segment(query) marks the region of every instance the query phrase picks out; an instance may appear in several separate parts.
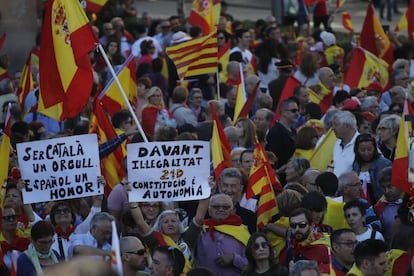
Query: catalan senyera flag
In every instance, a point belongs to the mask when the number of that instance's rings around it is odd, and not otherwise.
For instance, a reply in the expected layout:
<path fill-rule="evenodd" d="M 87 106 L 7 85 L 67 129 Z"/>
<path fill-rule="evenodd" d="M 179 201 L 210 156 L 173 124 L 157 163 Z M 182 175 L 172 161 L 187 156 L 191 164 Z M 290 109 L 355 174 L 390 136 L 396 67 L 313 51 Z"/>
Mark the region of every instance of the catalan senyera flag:
<path fill-rule="evenodd" d="M 227 138 L 224 132 L 221 124 L 215 109 L 213 103 L 210 103 L 210 107 L 213 119 L 213 129 L 211 143 L 212 158 L 215 175 L 216 180 L 218 180 L 221 173 L 225 168 L 232 167 L 231 154 L 230 156 L 231 151 L 231 147 Z"/>
<path fill-rule="evenodd" d="M 7 36 L 5 32 L 0 38 L 0 51 L 3 47 Z"/>
<path fill-rule="evenodd" d="M 184 79 L 186 77 L 217 72 L 217 35 L 215 31 L 206 36 L 166 48 L 167 54 L 176 66 L 178 75 L 180 79 Z"/>
<path fill-rule="evenodd" d="M 274 111 L 274 116 L 273 120 L 271 124 L 273 126 L 276 121 L 277 120 L 278 120 L 280 115 L 279 111 L 281 102 L 282 102 L 292 96 L 293 96 L 293 92 L 295 87 L 302 84 L 301 83 L 301 82 L 292 76 L 289 76 L 286 82 L 281 94 L 275 110 Z"/>
<path fill-rule="evenodd" d="M 314 151 L 309 161 L 312 168 L 314 168 L 320 170 L 321 172 L 325 172 L 331 165 L 333 160 L 333 151 L 334 145 L 337 140 L 337 138 L 334 132 L 333 132 L 331 128 L 325 135 L 323 139 Z"/>
<path fill-rule="evenodd" d="M 257 228 L 261 229 L 271 221 L 273 216 L 277 213 L 276 197 L 273 188 L 273 184 L 277 182 L 273 169 L 271 167 L 267 157 L 261 144 L 256 139 L 253 155 L 253 159 L 254 161 L 249 174 L 249 178 L 246 193 L 246 198 L 248 199 L 256 195 L 260 195 L 257 213 Z"/>
<path fill-rule="evenodd" d="M 0 159 L 2 166 L 0 166 L 0 183 L 1 187 L 0 194 L 0 207 L 4 207 L 3 206 L 6 190 L 8 174 L 8 170 L 10 157 L 10 149 L 11 145 L 10 141 L 11 127 L 11 113 L 10 115 L 11 104 L 9 103 L 8 105 L 6 117 L 5 122 L 5 126 L 1 144 L 0 149 Z"/>
<path fill-rule="evenodd" d="M 198 26 L 201 28 L 203 35 L 207 35 L 212 32 L 216 30 L 216 26 L 217 26 L 220 15 L 221 9 L 221 0 L 193 0 L 192 7 L 188 21 L 192 25 Z"/>
<path fill-rule="evenodd" d="M 344 4 L 346 0 L 336 0 L 336 9 L 338 9 Z"/>
<path fill-rule="evenodd" d="M 135 61 L 134 57 L 130 55 L 119 70 L 118 69 L 117 75 L 118 79 L 122 86 L 131 105 L 136 107 L 137 103 L 137 91 L 136 74 Z M 101 100 L 105 108 L 110 114 L 112 116 L 118 111 L 122 109 L 126 109 L 127 105 L 113 77 L 102 91 L 98 97 L 99 100 Z"/>
<path fill-rule="evenodd" d="M 115 221 L 112 221 L 112 239 L 111 246 L 112 244 L 111 255 L 111 264 L 113 269 L 118 272 L 118 275 L 123 275 L 123 269 L 121 257 L 120 245 L 119 240 L 118 233 Z"/>
<path fill-rule="evenodd" d="M 40 76 L 40 90 L 38 111 L 50 117 L 61 121 L 67 118 L 71 118 L 79 114 L 87 103 L 92 89 L 93 81 L 93 71 L 90 59 L 88 53 L 94 49 L 98 41 L 79 2 L 71 0 L 50 0 L 47 4 L 45 11 L 40 48 L 39 72 Z"/>
<path fill-rule="evenodd" d="M 404 109 L 404 111 L 401 118 L 399 131 L 398 133 L 397 142 L 393 164 L 392 169 L 392 179 L 391 181 L 394 186 L 398 188 L 402 191 L 410 195 L 414 195 L 414 179 L 410 179 L 410 174 L 413 175 L 412 169 L 410 169 L 414 167 L 414 162 L 409 159 L 414 159 L 414 156 L 409 156 L 410 142 L 411 142 L 409 137 L 412 132 L 412 125 L 406 116 L 413 115 L 408 113 L 408 107 L 406 102 Z"/>
<path fill-rule="evenodd" d="M 86 0 L 86 10 L 90 12 L 96 13 L 100 13 L 99 12 L 106 3 L 109 0 Z"/>
<path fill-rule="evenodd" d="M 235 107 L 234 112 L 233 123 L 234 125 L 239 117 L 241 111 L 247 100 L 247 97 L 245 89 L 245 84 L 243 70 L 242 64 L 240 62 L 239 66 L 238 83 L 237 87 L 237 91 Z"/>
<path fill-rule="evenodd" d="M 380 83 L 383 88 L 385 88 L 388 82 L 389 75 L 388 70 L 388 64 L 383 60 L 377 57 L 371 53 L 362 48 L 358 47 L 354 48 L 351 60 L 348 68 L 346 72 L 345 71 L 344 83 L 352 87 L 359 87 L 357 88 L 367 87 L 371 83 L 375 81 Z"/>
<path fill-rule="evenodd" d="M 366 16 L 362 28 L 360 36 L 360 46 L 368 51 L 372 53 L 376 56 L 384 60 L 391 66 L 394 61 L 392 45 L 387 35 L 384 31 L 382 26 L 378 18 L 375 14 L 374 5 L 370 2 L 367 7 Z"/>
<path fill-rule="evenodd" d="M 32 91 L 35 87 L 35 83 L 31 72 L 31 68 L 32 52 L 30 52 L 26 62 L 22 70 L 22 73 L 20 83 L 17 92 L 17 96 L 19 100 L 22 112 L 23 111 L 25 110 L 25 103 L 26 97 L 30 91 Z"/>
<path fill-rule="evenodd" d="M 342 12 L 342 22 L 343 28 L 347 30 L 352 33 L 354 33 L 354 29 L 350 14 L 347 12 Z"/>
<path fill-rule="evenodd" d="M 125 146 L 122 144 L 117 147 L 115 151 L 105 158 L 101 159 L 101 168 L 102 174 L 108 184 L 105 190 L 106 194 L 118 184 L 126 174 L 124 169 L 122 165 L 123 160 L 126 154 Z M 103 109 L 99 100 L 95 98 L 94 106 L 91 118 L 90 125 L 90 133 L 96 133 L 98 138 L 98 143 L 101 144 L 106 142 L 112 138 L 117 136 L 116 132 L 107 115 Z"/>
<path fill-rule="evenodd" d="M 410 6 L 402 16 L 399 22 L 395 28 L 395 32 L 407 30 L 409 40 L 413 40 L 414 38 L 414 1 L 410 1 Z"/>

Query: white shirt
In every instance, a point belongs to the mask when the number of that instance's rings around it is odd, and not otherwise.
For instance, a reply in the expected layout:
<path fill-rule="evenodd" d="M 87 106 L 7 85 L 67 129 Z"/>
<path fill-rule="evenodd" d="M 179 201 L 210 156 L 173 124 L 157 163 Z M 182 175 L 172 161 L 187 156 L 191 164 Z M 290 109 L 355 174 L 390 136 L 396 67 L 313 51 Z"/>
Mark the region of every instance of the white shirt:
<path fill-rule="evenodd" d="M 233 47 L 230 51 L 230 55 L 231 54 L 235 52 L 241 52 L 243 60 L 246 64 L 248 64 L 252 61 L 253 55 L 250 50 L 246 49 L 244 51 L 240 49 L 240 48 L 236 46 L 237 47 Z"/>
<path fill-rule="evenodd" d="M 88 246 L 98 248 L 98 244 L 96 239 L 92 236 L 92 235 L 89 231 L 85 234 L 72 234 L 70 238 L 70 244 L 68 250 L 68 255 L 70 258 L 73 257 L 73 251 L 74 247 L 79 245 L 82 246 Z M 107 251 L 111 252 L 112 248 L 110 244 L 107 242 L 105 242 L 101 249 Z"/>
<path fill-rule="evenodd" d="M 344 173 L 348 172 L 352 170 L 352 165 L 355 159 L 354 146 L 356 138 L 359 134 L 359 133 L 360 132 L 356 131 L 350 142 L 344 146 L 342 144 L 341 146 L 342 140 L 337 140 L 334 146 L 333 153 L 333 158 L 334 174 L 338 177 Z"/>
<path fill-rule="evenodd" d="M 151 40 L 153 42 L 155 49 L 154 55 L 153 53 L 152 57 L 153 59 L 157 58 L 159 53 L 160 53 L 163 51 L 161 45 L 160 47 L 160 43 L 154 38 L 149 36 L 145 36 L 145 37 L 140 38 L 133 43 L 131 47 L 131 51 L 132 55 L 138 58 L 142 57 L 141 56 L 141 50 L 140 46 L 143 41 L 147 40 Z"/>
<path fill-rule="evenodd" d="M 365 232 L 361 234 L 357 235 L 356 236 L 357 241 L 360 242 L 364 241 L 371 238 L 372 233 L 372 229 L 368 228 L 369 229 Z M 382 234 L 378 231 L 376 231 L 375 235 L 375 239 L 384 241 L 384 238 Z"/>

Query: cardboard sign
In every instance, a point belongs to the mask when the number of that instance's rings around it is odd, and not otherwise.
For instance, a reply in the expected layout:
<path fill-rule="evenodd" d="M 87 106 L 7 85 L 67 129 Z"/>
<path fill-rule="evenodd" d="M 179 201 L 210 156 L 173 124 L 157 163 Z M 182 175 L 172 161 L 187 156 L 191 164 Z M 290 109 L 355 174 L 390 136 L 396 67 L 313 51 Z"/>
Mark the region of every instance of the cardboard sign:
<path fill-rule="evenodd" d="M 39 202 L 44 202 L 54 200 L 61 200 L 103 194 L 103 186 L 99 187 L 97 181 L 97 177 L 101 175 L 98 145 L 96 133 L 87 135 L 71 136 L 53 139 L 23 143 L 17 144 L 17 152 L 19 165 L 25 185 L 23 192 L 23 199 L 25 204 Z"/>
<path fill-rule="evenodd" d="M 175 141 L 171 142 L 159 142 L 127 144 L 127 161 L 128 177 L 132 190 L 129 194 L 129 202 L 168 201 L 181 201 L 196 200 L 206 198 L 210 195 L 210 188 L 208 183 L 208 179 L 210 174 L 210 149 L 209 142 L 201 141 Z"/>

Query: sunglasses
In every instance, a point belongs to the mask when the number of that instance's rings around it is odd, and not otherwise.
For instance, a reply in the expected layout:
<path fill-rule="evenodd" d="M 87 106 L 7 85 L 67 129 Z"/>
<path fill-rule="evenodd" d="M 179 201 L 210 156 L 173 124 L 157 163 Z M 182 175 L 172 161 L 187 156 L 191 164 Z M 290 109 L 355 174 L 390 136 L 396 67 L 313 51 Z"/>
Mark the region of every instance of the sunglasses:
<path fill-rule="evenodd" d="M 287 109 L 287 111 L 289 111 L 293 113 L 295 113 L 299 112 L 299 109 Z"/>
<path fill-rule="evenodd" d="M 232 207 L 229 205 L 212 205 L 211 208 L 216 210 L 223 209 L 221 210 L 226 210 L 226 211 L 230 209 Z"/>
<path fill-rule="evenodd" d="M 9 222 L 13 222 L 17 220 L 18 216 L 16 215 L 10 215 L 6 216 L 3 216 L 2 219 Z"/>
<path fill-rule="evenodd" d="M 308 223 L 304 222 L 300 223 L 290 223 L 290 227 L 293 229 L 295 229 L 299 226 L 300 229 L 302 229 L 308 226 Z"/>
<path fill-rule="evenodd" d="M 139 256 L 143 256 L 146 252 L 146 251 L 145 249 L 141 249 L 136 251 L 125 252 L 125 253 L 139 255 Z"/>
<path fill-rule="evenodd" d="M 267 246 L 269 246 L 267 242 L 260 242 L 262 243 L 257 243 L 253 244 L 253 249 L 255 250 L 259 250 L 257 249 L 262 248 L 265 249 L 269 247 Z"/>
<path fill-rule="evenodd" d="M 57 209 L 55 210 L 55 214 L 61 215 L 70 213 L 70 209 L 66 208 L 62 209 Z"/>

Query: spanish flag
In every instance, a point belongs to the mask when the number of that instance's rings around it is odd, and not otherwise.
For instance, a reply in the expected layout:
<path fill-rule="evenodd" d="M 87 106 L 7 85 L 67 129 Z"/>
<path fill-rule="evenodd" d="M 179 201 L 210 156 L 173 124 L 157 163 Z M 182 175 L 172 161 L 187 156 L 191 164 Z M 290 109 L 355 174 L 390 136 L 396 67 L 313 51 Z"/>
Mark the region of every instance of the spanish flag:
<path fill-rule="evenodd" d="M 137 103 L 137 89 L 136 76 L 135 59 L 131 54 L 118 71 L 117 74 L 118 79 L 122 86 L 131 105 L 136 107 Z M 107 84 L 103 90 L 98 97 L 99 100 L 101 100 L 104 107 L 107 112 L 112 116 L 118 111 L 122 109 L 126 109 L 127 105 L 113 77 Z"/>
<path fill-rule="evenodd" d="M 98 43 L 97 39 L 79 2 L 71 0 L 52 0 L 47 3 L 43 24 L 40 48 L 39 72 L 40 76 L 40 90 L 38 111 L 50 117 L 61 121 L 65 119 L 74 117 L 80 113 L 87 103 L 92 90 L 93 80 L 93 74 L 92 67 L 88 53 L 93 50 Z"/>
<path fill-rule="evenodd" d="M 19 100 L 21 108 L 21 109 L 24 113 L 25 110 L 25 103 L 26 97 L 30 91 L 31 91 L 35 88 L 35 84 L 31 71 L 31 62 L 33 53 L 31 51 L 24 66 L 22 70 L 22 74 L 19 86 L 17 92 L 17 96 Z"/>
<path fill-rule="evenodd" d="M 166 53 L 176 66 L 178 75 L 181 80 L 187 77 L 204 74 L 213 73 L 217 72 L 217 36 L 216 32 L 212 32 L 207 36 L 192 40 L 176 45 L 166 48 Z"/>
<path fill-rule="evenodd" d="M 345 2 L 345 0 L 336 0 L 336 9 L 339 9 Z"/>
<path fill-rule="evenodd" d="M 413 175 L 414 171 L 414 162 L 411 160 L 414 156 L 409 155 L 411 151 L 411 141 L 409 137 L 412 132 L 412 124 L 409 120 L 411 115 L 413 114 L 409 114 L 408 109 L 407 102 L 404 107 L 404 111 L 401 118 L 399 131 L 398 133 L 396 149 L 392 169 L 392 181 L 393 185 L 402 191 L 410 195 L 414 195 L 414 179 L 409 175 Z"/>
<path fill-rule="evenodd" d="M 126 174 L 122 164 L 126 151 L 125 146 L 121 144 L 108 156 L 102 159 L 101 160 L 101 168 L 102 174 L 107 182 L 105 194 L 109 194 L 110 190 L 114 188 L 122 179 Z M 90 133 L 96 133 L 98 138 L 98 143 L 102 144 L 113 138 L 117 136 L 116 132 L 107 115 L 104 111 L 99 100 L 95 99 L 94 105 L 90 123 Z"/>
<path fill-rule="evenodd" d="M 354 33 L 354 29 L 350 14 L 347 12 L 343 12 L 342 15 L 342 22 L 343 28 L 347 30 L 352 33 Z"/>
<path fill-rule="evenodd" d="M 193 0 L 192 7 L 188 21 L 192 25 L 199 26 L 202 30 L 203 35 L 207 35 L 211 33 L 211 32 L 215 32 L 218 21 L 220 16 L 221 8 L 221 0 Z"/>
<path fill-rule="evenodd" d="M 245 83 L 244 79 L 243 68 L 241 63 L 239 63 L 239 69 L 238 80 L 237 91 L 235 107 L 233 120 L 233 124 L 235 125 L 237 120 L 238 119 L 243 108 L 247 100 L 247 97 L 245 89 Z"/>
<path fill-rule="evenodd" d="M 406 11 L 402 16 L 398 24 L 395 28 L 395 32 L 406 30 L 407 30 L 408 34 L 408 40 L 413 40 L 414 38 L 414 1 L 411 1 L 409 7 Z"/>
<path fill-rule="evenodd" d="M 232 162 L 230 152 L 231 154 L 231 147 L 227 138 L 223 130 L 222 126 L 218 117 L 216 111 L 212 102 L 209 103 L 211 111 L 213 120 L 213 129 L 211 143 L 212 159 L 215 176 L 216 180 L 218 180 L 220 175 L 222 171 L 226 168 L 232 167 Z"/>
<path fill-rule="evenodd" d="M 369 3 L 367 9 L 365 18 L 360 36 L 360 46 L 373 54 L 378 57 L 386 61 L 390 66 L 394 62 L 393 51 L 392 45 L 387 35 L 384 31 L 382 26 L 378 18 L 375 14 L 373 3 Z"/>
<path fill-rule="evenodd" d="M 109 0 L 86 0 L 86 10 L 89 12 L 95 13 L 99 13 L 99 12 L 106 3 Z"/>
<path fill-rule="evenodd" d="M 293 92 L 296 86 L 301 85 L 301 82 L 292 76 L 289 76 L 286 82 L 282 91 L 276 108 L 274 111 L 274 116 L 273 120 L 271 124 L 273 126 L 277 119 L 278 121 L 280 114 L 280 112 L 279 111 L 281 102 L 282 102 L 292 96 L 293 96 Z"/>
<path fill-rule="evenodd" d="M 353 50 L 354 51 L 347 71 L 345 72 L 344 83 L 352 87 L 359 87 L 357 88 L 367 87 L 370 83 L 375 82 L 379 82 L 384 89 L 388 82 L 389 73 L 388 72 L 388 64 L 383 60 L 379 58 L 370 52 L 367 51 L 362 48 L 358 47 Z"/>
<path fill-rule="evenodd" d="M 334 144 L 336 143 L 337 139 L 337 138 L 331 128 L 325 135 L 320 143 L 314 151 L 309 161 L 311 165 L 311 167 L 319 170 L 323 172 L 327 171 L 330 167 L 333 161 L 333 152 Z"/>
<path fill-rule="evenodd" d="M 231 45 L 230 46 L 230 41 L 228 42 L 220 48 L 218 50 L 218 61 L 221 65 L 222 66 L 222 70 L 220 73 L 220 82 L 226 82 L 227 78 L 227 71 L 226 69 L 229 61 Z"/>
<path fill-rule="evenodd" d="M 0 183 L 1 187 L 0 194 L 0 207 L 3 207 L 4 200 L 6 191 L 8 174 L 8 170 L 10 157 L 10 152 L 11 146 L 10 142 L 11 124 L 11 116 L 10 112 L 11 106 L 10 102 L 8 105 L 5 123 L 5 128 L 2 136 L 2 140 L 0 148 L 0 159 L 2 166 L 0 166 Z"/>

